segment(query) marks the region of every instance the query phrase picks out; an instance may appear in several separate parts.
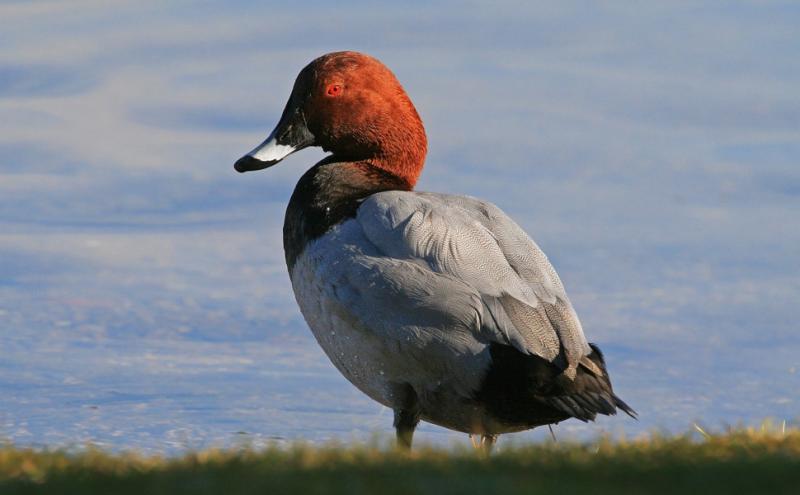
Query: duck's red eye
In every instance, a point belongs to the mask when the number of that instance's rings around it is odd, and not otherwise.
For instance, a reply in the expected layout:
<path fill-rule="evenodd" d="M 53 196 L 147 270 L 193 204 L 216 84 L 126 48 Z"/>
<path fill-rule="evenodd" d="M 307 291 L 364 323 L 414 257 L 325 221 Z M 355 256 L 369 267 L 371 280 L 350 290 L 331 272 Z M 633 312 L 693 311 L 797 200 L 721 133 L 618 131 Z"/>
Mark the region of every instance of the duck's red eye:
<path fill-rule="evenodd" d="M 342 94 L 343 90 L 343 86 L 340 84 L 331 84 L 327 86 L 326 92 L 327 96 L 334 97 L 340 96 Z"/>

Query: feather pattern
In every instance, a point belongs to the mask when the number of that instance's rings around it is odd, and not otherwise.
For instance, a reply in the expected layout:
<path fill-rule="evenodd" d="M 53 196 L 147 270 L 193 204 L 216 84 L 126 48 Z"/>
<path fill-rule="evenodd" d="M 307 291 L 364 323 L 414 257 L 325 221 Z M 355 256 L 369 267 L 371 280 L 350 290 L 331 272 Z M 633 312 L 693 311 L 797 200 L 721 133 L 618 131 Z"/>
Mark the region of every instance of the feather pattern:
<path fill-rule="evenodd" d="M 568 299 L 560 279 L 542 251 L 517 224 L 494 205 L 474 198 L 431 193 L 389 191 L 372 195 L 359 206 L 356 218 L 368 240 L 385 256 L 421 263 L 437 276 L 431 280 L 435 285 L 439 279 L 455 278 L 472 291 L 471 298 L 480 300 L 481 328 L 475 330 L 485 339 L 513 346 L 521 352 L 541 357 L 563 369 L 567 376 L 574 378 L 577 366 L 591 351 L 577 316 Z M 441 293 L 431 287 L 436 295 Z"/>

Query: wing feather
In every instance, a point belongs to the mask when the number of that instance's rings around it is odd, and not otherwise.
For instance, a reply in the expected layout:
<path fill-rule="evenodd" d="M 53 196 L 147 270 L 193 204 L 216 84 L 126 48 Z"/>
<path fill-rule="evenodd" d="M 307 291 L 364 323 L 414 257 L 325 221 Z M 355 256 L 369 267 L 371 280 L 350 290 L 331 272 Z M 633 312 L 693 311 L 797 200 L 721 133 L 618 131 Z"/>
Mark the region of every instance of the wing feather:
<path fill-rule="evenodd" d="M 469 197 L 427 193 L 389 191 L 369 196 L 360 207 L 356 217 L 366 237 L 385 256 L 421 264 L 436 274 L 465 284 L 481 303 L 477 309 L 481 314 L 480 327 L 474 329 L 475 335 L 491 341 L 511 345 L 523 352 L 539 356 L 559 366 L 569 378 L 574 378 L 577 367 L 591 351 L 576 314 L 555 271 L 541 250 L 518 225 L 494 205 Z M 432 297 L 442 297 L 433 287 Z M 599 368 L 595 367 L 586 367 L 595 373 Z"/>

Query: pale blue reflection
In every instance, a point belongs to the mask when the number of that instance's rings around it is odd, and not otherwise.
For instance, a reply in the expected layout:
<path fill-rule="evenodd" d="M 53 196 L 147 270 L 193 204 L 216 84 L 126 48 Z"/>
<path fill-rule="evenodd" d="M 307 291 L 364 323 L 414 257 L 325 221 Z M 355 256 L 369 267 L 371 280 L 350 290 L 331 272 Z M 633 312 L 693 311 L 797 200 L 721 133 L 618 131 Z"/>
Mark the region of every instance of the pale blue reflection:
<path fill-rule="evenodd" d="M 298 70 L 317 55 L 337 49 L 356 49 L 375 54 L 395 70 L 419 108 L 429 134 L 430 152 L 420 189 L 471 194 L 497 202 L 534 236 L 560 271 L 590 338 L 605 349 L 618 393 L 640 412 L 641 419 L 605 418 L 593 425 L 567 422 L 557 428 L 560 437 L 586 438 L 602 432 L 684 431 L 695 421 L 711 427 L 756 422 L 769 416 L 797 423 L 800 353 L 796 330 L 800 295 L 800 92 L 800 38 L 796 37 L 800 11 L 795 5 L 723 2 L 619 8 L 581 2 L 435 5 L 379 9 L 362 2 L 318 2 L 305 9 L 240 3 L 174 3 L 167 7 L 87 2 L 79 9 L 71 2 L 16 3 L 0 6 L 0 389 L 0 437 L 22 445 L 80 445 L 89 441 L 115 450 L 176 451 L 213 445 L 261 444 L 272 439 L 362 439 L 391 431 L 391 414 L 352 388 L 325 359 L 296 310 L 285 270 L 280 236 L 284 208 L 296 179 L 323 154 L 307 149 L 266 172 L 238 176 L 232 162 L 264 138 L 278 118 Z M 440 444 L 462 437 L 427 425 L 418 438 Z M 543 438 L 536 432 L 516 435 L 516 439 Z"/>

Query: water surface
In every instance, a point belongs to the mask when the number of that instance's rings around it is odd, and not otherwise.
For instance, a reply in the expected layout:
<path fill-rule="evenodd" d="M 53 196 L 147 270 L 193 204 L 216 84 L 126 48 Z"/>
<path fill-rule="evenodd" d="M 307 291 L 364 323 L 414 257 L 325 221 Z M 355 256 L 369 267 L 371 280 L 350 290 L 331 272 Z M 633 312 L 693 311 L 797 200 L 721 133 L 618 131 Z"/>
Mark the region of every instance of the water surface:
<path fill-rule="evenodd" d="M 797 324 L 800 278 L 800 8 L 790 3 L 710 2 L 623 8 L 581 2 L 417 5 L 378 8 L 362 2 L 312 2 L 303 8 L 233 2 L 156 4 L 88 2 L 4 2 L 0 14 L 0 437 L 21 445 L 54 446 L 95 443 L 108 448 L 170 453 L 212 445 L 260 444 L 273 439 L 344 440 L 391 432 L 391 412 L 363 396 L 340 376 L 317 347 L 296 308 L 286 276 L 280 237 L 284 208 L 296 180 L 323 153 L 305 149 L 269 171 L 241 176 L 232 171 L 233 161 L 264 138 L 278 118 L 299 69 L 319 54 L 340 49 L 364 50 L 387 62 L 405 85 L 427 126 L 431 150 L 419 189 L 470 194 L 496 202 L 533 235 L 559 270 L 590 338 L 605 350 L 618 393 L 640 412 L 641 419 L 604 418 L 591 426 L 569 421 L 555 428 L 559 436 L 585 438 L 604 432 L 632 435 L 654 429 L 685 431 L 694 421 L 715 428 L 772 417 L 797 423 L 800 358 Z M 463 436 L 426 424 L 417 438 L 432 442 L 463 441 Z M 512 435 L 514 439 L 544 438 L 546 431 Z"/>

